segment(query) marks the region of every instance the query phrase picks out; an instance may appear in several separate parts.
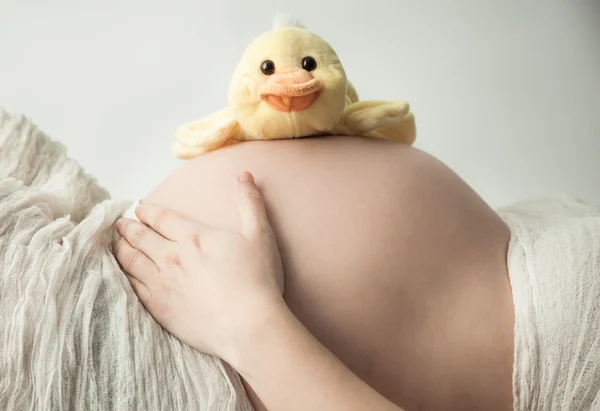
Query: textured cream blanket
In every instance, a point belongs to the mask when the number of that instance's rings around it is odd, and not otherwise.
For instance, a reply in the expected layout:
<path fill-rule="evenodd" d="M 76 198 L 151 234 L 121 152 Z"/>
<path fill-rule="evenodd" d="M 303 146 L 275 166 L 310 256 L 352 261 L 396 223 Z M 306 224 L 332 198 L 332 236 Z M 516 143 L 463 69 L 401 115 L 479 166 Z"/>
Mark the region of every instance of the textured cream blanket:
<path fill-rule="evenodd" d="M 600 207 L 565 197 L 557 197 L 519 204 L 501 211 L 501 215 L 510 226 L 512 234 L 507 261 L 515 308 L 515 350 L 513 383 L 514 409 L 518 411 L 581 411 L 600 410 Z"/>
<path fill-rule="evenodd" d="M 252 410 L 236 374 L 221 361 L 199 353 L 184 345 L 161 328 L 140 305 L 110 252 L 111 224 L 129 205 L 110 200 L 108 195 L 74 160 L 67 158 L 64 147 L 51 140 L 25 118 L 12 116 L 0 108 L 0 411 L 44 410 L 221 410 Z"/>

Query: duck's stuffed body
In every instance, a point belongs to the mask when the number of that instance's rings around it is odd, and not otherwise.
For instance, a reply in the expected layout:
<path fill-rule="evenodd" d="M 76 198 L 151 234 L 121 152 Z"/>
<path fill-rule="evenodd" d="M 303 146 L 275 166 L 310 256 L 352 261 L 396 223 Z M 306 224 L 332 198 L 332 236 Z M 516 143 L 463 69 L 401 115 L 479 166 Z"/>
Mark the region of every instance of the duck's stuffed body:
<path fill-rule="evenodd" d="M 388 139 L 412 145 L 416 135 L 415 122 L 408 103 L 403 101 L 360 101 L 355 89 L 347 79 L 344 69 L 336 53 L 330 45 L 317 35 L 297 26 L 284 26 L 265 33 L 251 43 L 234 71 L 229 90 L 229 106 L 201 120 L 182 125 L 178 128 L 173 151 L 178 158 L 188 159 L 232 143 L 250 140 L 296 138 L 327 134 L 354 135 Z"/>

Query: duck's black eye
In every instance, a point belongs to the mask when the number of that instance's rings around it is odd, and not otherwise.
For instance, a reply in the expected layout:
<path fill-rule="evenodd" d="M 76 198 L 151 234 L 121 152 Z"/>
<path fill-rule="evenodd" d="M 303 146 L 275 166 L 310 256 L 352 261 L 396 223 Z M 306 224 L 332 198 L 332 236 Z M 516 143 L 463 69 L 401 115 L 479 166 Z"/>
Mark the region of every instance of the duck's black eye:
<path fill-rule="evenodd" d="M 270 60 L 267 60 L 262 63 L 261 68 L 262 72 L 266 75 L 270 75 L 274 74 L 275 70 L 275 66 L 274 62 Z"/>
<path fill-rule="evenodd" d="M 317 64 L 316 60 L 312 57 L 308 56 L 310 57 L 305 57 L 302 61 L 302 68 L 308 71 L 312 71 L 316 69 L 317 68 Z"/>

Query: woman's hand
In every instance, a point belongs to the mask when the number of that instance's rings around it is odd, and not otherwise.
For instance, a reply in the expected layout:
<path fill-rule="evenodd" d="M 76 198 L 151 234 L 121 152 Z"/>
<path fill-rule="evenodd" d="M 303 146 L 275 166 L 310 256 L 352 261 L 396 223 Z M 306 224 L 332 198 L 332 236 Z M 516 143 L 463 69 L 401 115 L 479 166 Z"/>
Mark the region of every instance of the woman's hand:
<path fill-rule="evenodd" d="M 282 299 L 283 281 L 282 265 L 273 231 L 268 220 L 263 200 L 250 173 L 244 173 L 239 176 L 236 189 L 236 200 L 241 222 L 240 230 L 235 232 L 223 231 L 186 219 L 172 211 L 157 206 L 142 204 L 135 210 L 140 222 L 121 218 L 116 225 L 120 238 L 114 246 L 115 256 L 126 272 L 133 289 L 141 302 L 158 323 L 178 338 L 197 349 L 226 359 L 235 342 L 254 330 L 259 323 L 266 320 L 272 310 L 278 310 L 285 304 Z"/>
<path fill-rule="evenodd" d="M 236 194 L 241 223 L 239 233 L 218 230 L 184 218 L 169 210 L 149 205 L 142 205 L 135 212 L 144 224 L 131 220 L 118 220 L 117 229 L 121 237 L 115 246 L 115 255 L 127 273 L 131 284 L 140 301 L 160 324 L 177 337 L 197 349 L 220 357 L 231 364 L 251 386 L 267 409 L 297 410 L 402 411 L 357 377 L 311 335 L 285 305 L 282 297 L 283 281 L 281 261 L 273 231 L 268 221 L 263 201 L 249 172 L 240 176 Z"/>

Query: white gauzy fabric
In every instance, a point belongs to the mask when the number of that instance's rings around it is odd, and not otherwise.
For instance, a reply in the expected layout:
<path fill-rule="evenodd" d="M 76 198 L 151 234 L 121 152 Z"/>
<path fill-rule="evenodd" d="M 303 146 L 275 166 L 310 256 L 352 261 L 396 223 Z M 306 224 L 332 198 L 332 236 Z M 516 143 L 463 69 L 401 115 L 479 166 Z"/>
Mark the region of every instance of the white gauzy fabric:
<path fill-rule="evenodd" d="M 134 203 L 124 212 L 122 216 L 126 218 L 131 219 L 136 221 L 140 221 L 135 213 L 136 206 L 137 207 L 140 203 L 140 201 L 137 201 Z"/>
<path fill-rule="evenodd" d="M 500 214 L 508 224 L 512 233 L 507 259 L 515 309 L 515 340 L 513 384 L 514 409 L 518 411 L 581 411 L 600 410 L 600 207 L 564 197 L 556 197 L 520 204 L 501 210 Z"/>
<path fill-rule="evenodd" d="M 244 393 L 239 377 L 224 363 L 210 356 L 201 354 L 183 344 L 162 329 L 142 307 L 110 252 L 112 224 L 129 204 L 116 202 L 73 160 L 68 158 L 62 145 L 51 140 L 25 118 L 11 116 L 0 107 L 0 411 L 46 410 L 172 410 L 251 411 L 252 407 Z"/>

